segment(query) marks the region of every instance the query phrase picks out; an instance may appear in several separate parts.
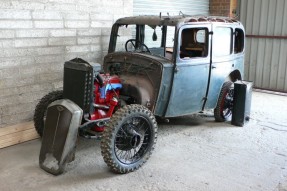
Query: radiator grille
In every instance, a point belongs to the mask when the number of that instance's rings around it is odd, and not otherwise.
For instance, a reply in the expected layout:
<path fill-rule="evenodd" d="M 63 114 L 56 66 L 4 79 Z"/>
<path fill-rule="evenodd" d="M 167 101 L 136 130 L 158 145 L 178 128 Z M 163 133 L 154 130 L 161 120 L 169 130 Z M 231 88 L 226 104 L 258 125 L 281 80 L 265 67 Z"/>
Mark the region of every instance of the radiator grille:
<path fill-rule="evenodd" d="M 93 67 L 87 62 L 79 58 L 75 58 L 75 59 L 65 62 L 64 69 L 64 85 L 63 89 L 64 93 L 63 95 L 65 99 L 68 99 L 72 101 L 78 105 L 84 112 L 85 113 L 90 113 L 92 106 L 93 80 Z"/>

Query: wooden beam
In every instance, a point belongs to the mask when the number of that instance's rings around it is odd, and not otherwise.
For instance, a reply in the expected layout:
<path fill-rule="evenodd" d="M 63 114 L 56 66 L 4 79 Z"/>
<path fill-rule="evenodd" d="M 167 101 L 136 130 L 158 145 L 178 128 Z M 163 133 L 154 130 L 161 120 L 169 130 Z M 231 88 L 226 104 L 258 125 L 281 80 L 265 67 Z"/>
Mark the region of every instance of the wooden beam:
<path fill-rule="evenodd" d="M 0 148 L 2 148 L 17 144 L 31 140 L 39 138 L 39 137 L 34 127 L 33 122 L 24 122 L 26 123 L 17 124 L 15 125 L 2 128 L 0 128 Z"/>

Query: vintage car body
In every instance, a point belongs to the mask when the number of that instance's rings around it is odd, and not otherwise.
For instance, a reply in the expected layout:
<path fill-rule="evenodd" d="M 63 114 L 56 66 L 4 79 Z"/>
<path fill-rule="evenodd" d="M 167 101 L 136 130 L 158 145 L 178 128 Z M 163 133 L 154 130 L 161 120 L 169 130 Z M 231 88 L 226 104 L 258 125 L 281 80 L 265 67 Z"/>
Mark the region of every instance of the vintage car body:
<path fill-rule="evenodd" d="M 119 19 L 113 26 L 110 39 L 109 52 L 104 61 L 104 71 L 118 74 L 123 81 L 124 86 L 121 95 L 134 95 L 134 102 L 148 107 L 156 116 L 167 117 L 172 117 L 190 114 L 201 111 L 205 109 L 214 109 L 217 103 L 220 91 L 225 81 L 232 81 L 241 80 L 244 72 L 244 28 L 240 22 L 228 18 L 185 16 L 166 17 L 154 16 L 139 16 Z M 136 40 L 140 42 L 144 35 L 142 26 L 161 26 L 163 32 L 161 46 L 157 49 L 164 50 L 163 55 L 158 55 L 151 50 L 151 53 L 142 52 L 134 51 L 136 52 L 115 51 L 119 28 L 123 26 L 134 25 L 136 25 Z M 202 29 L 206 30 L 206 56 L 187 59 L 180 57 L 180 42 L 183 41 L 183 31 L 190 29 Z M 221 29 L 226 29 L 230 30 L 231 37 L 229 46 L 231 47 L 230 54 L 217 56 L 213 54 L 215 48 L 219 49 L 221 47 L 215 47 L 213 43 L 216 39 Z M 175 31 L 174 36 L 174 46 L 170 47 L 172 54 L 172 58 L 167 58 L 166 54 L 168 48 L 165 43 L 166 31 L 167 26 L 173 26 Z M 240 30 L 239 39 L 236 39 L 236 32 Z M 240 52 L 236 52 L 235 48 L 240 48 Z M 145 43 L 143 39 L 141 43 Z"/>
<path fill-rule="evenodd" d="M 234 91 L 233 85 L 235 81 L 242 80 L 244 65 L 244 29 L 240 22 L 228 18 L 193 16 L 184 15 L 164 17 L 160 16 L 147 16 L 129 17 L 120 19 L 113 25 L 111 33 L 108 54 L 104 57 L 103 71 L 99 72 L 97 64 L 90 63 L 78 57 L 64 63 L 63 90 L 51 92 L 43 97 L 36 106 L 34 116 L 34 122 L 36 130 L 43 139 L 39 160 L 40 167 L 50 173 L 57 175 L 65 172 L 65 165 L 74 159 L 77 135 L 87 138 L 101 139 L 101 151 L 104 161 L 116 173 L 126 173 L 134 171 L 141 167 L 149 158 L 157 141 L 157 132 L 158 126 L 155 116 L 166 118 L 192 114 L 208 109 L 214 109 L 215 120 L 220 122 L 228 120 L 232 114 Z"/>

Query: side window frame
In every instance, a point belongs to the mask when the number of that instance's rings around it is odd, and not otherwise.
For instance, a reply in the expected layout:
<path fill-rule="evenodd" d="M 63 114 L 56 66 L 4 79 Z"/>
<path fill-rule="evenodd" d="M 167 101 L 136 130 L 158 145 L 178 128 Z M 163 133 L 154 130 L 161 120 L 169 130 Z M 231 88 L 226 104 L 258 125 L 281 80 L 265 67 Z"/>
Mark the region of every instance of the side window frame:
<path fill-rule="evenodd" d="M 212 47 L 212 49 L 213 53 L 212 51 L 213 58 L 223 58 L 230 57 L 234 52 L 234 28 L 232 26 L 224 25 L 213 25 Z M 217 55 L 216 54 L 216 49 L 215 45 L 216 47 L 215 41 L 217 40 L 216 33 L 216 29 L 217 29 L 220 28 L 230 29 L 230 37 L 229 41 L 230 39 L 229 48 L 229 54 Z M 221 50 L 220 48 L 219 50 Z"/>
<path fill-rule="evenodd" d="M 234 27 L 234 38 L 233 53 L 236 55 L 241 54 L 245 52 L 246 39 L 245 38 L 245 32 L 243 28 L 238 27 Z M 238 38 L 242 38 L 242 42 L 241 42 L 243 45 L 241 49 L 239 50 L 241 51 L 236 51 L 237 47 L 236 46 L 236 42 L 237 38 L 236 40 L 237 35 L 236 37 L 237 33 L 236 35 L 237 30 L 243 31 L 242 32 L 241 37 Z"/>
<path fill-rule="evenodd" d="M 211 37 L 210 33 L 211 29 L 211 24 L 209 23 L 205 24 L 189 24 L 181 26 L 178 30 L 177 34 L 178 34 L 177 39 L 177 43 L 176 62 L 179 63 L 190 63 L 192 62 L 194 64 L 199 63 L 203 63 L 203 60 L 209 61 L 210 59 L 210 51 Z M 186 59 L 180 58 L 180 49 L 182 38 L 182 31 L 186 29 L 197 29 L 195 28 L 202 29 L 206 29 L 206 49 L 207 53 L 205 57 L 191 57 Z"/>

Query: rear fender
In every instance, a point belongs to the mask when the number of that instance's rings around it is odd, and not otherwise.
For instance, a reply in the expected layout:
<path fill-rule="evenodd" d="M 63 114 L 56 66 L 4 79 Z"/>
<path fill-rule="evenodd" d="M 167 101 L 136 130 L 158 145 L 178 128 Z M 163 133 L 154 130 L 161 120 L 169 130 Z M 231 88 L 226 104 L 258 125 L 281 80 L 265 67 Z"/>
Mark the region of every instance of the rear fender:
<path fill-rule="evenodd" d="M 242 76 L 239 70 L 235 70 L 231 72 L 228 77 L 225 81 L 230 81 L 234 82 L 238 80 L 242 80 Z"/>

